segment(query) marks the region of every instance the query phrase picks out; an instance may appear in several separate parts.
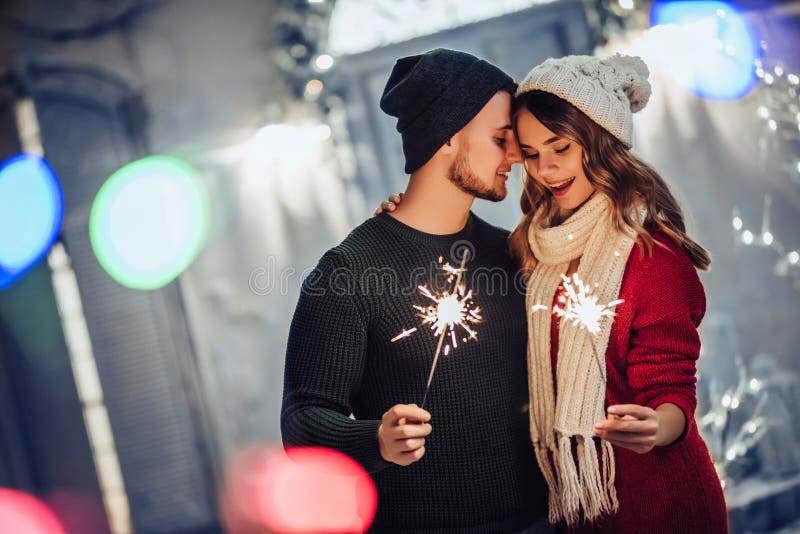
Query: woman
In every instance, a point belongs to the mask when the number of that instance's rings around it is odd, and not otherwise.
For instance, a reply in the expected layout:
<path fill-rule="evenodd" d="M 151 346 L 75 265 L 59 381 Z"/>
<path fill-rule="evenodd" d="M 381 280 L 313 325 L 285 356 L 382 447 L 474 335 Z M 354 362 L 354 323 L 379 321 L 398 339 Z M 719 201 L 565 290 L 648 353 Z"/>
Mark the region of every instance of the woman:
<path fill-rule="evenodd" d="M 523 219 L 510 238 L 511 251 L 530 273 L 526 287 L 529 310 L 538 304 L 564 308 L 564 277 L 577 277 L 591 287 L 600 304 L 621 300 L 613 320 L 605 319 L 596 335 L 574 322 L 559 322 L 559 315 L 533 311 L 529 319 L 529 373 L 531 434 L 539 463 L 551 489 L 550 519 L 578 531 L 611 532 L 726 532 L 726 511 L 720 483 L 695 423 L 695 363 L 701 347 L 697 329 L 705 310 L 705 295 L 696 270 L 709 268 L 709 254 L 686 234 L 681 208 L 658 173 L 631 153 L 632 114 L 645 106 L 650 94 L 647 66 L 638 58 L 617 56 L 603 61 L 586 55 L 547 60 L 532 70 L 518 88 L 514 104 L 514 122 L 527 175 L 521 202 Z M 598 367 L 596 352 L 606 356 Z"/>

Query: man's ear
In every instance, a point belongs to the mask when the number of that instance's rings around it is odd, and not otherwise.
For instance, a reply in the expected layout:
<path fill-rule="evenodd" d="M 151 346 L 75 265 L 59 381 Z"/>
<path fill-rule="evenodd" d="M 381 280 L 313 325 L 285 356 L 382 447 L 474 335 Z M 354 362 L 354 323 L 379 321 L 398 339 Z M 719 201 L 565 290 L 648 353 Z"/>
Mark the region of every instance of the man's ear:
<path fill-rule="evenodd" d="M 443 155 L 449 155 L 457 153 L 459 144 L 459 139 L 457 134 L 447 140 L 442 146 L 439 150 Z"/>

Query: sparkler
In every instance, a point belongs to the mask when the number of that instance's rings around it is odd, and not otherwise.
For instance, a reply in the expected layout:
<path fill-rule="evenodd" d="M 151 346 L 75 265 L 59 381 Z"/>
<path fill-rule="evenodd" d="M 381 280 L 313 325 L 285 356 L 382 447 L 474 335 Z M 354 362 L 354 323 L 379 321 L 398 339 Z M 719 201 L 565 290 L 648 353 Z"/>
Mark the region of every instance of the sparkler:
<path fill-rule="evenodd" d="M 459 268 L 455 268 L 446 263 L 441 268 L 456 278 L 452 291 L 448 291 L 438 296 L 424 286 L 419 286 L 420 294 L 431 300 L 432 304 L 426 306 L 414 305 L 414 309 L 418 311 L 417 315 L 422 319 L 421 325 L 429 325 L 435 336 L 438 336 L 438 341 L 422 402 L 420 407 L 424 407 L 440 354 L 444 352 L 445 356 L 449 355 L 451 349 L 457 348 L 459 334 L 456 327 L 462 329 L 468 336 L 462 338 L 462 342 L 466 342 L 471 339 L 477 339 L 477 332 L 469 325 L 480 323 L 482 319 L 479 307 L 473 305 L 471 290 L 467 291 L 465 287 L 461 282 L 469 250 L 465 250 Z M 390 340 L 395 342 L 411 335 L 418 330 L 416 327 L 405 330 Z M 445 345 L 445 339 L 450 340 Z"/>
<path fill-rule="evenodd" d="M 566 294 L 559 299 L 563 307 L 557 305 L 553 307 L 553 312 L 563 320 L 571 321 L 573 325 L 584 329 L 591 334 L 590 339 L 592 344 L 593 352 L 601 374 L 605 380 L 606 373 L 605 367 L 596 345 L 596 334 L 600 332 L 600 323 L 604 317 L 613 317 L 617 314 L 612 309 L 622 303 L 620 299 L 614 300 L 606 304 L 598 303 L 598 297 L 592 293 L 592 287 L 584 283 L 575 272 L 571 279 L 562 274 L 563 284 Z M 532 311 L 545 310 L 548 308 L 540 304 L 532 305 Z"/>

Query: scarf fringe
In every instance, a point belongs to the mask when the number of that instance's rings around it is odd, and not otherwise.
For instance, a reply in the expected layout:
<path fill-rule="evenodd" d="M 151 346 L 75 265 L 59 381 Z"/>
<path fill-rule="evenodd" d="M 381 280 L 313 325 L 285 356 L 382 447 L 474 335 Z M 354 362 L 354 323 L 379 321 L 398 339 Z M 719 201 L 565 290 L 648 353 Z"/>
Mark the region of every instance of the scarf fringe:
<path fill-rule="evenodd" d="M 553 524 L 564 522 L 569 526 L 573 526 L 583 521 L 593 521 L 601 516 L 615 513 L 618 509 L 619 505 L 614 484 L 615 474 L 615 463 L 611 444 L 603 440 L 598 447 L 591 436 L 562 436 L 557 437 L 558 446 L 552 444 L 549 448 L 539 442 L 535 444 L 536 456 L 549 489 L 549 521 Z M 602 461 L 603 468 L 599 469 Z"/>
<path fill-rule="evenodd" d="M 550 523 L 557 523 L 563 515 L 560 508 L 560 504 L 558 500 L 553 498 L 554 493 L 556 495 L 560 494 L 560 486 L 553 469 L 553 463 L 557 450 L 555 446 L 548 447 L 538 441 L 534 446 L 536 457 L 542 473 L 548 485 L 550 497 L 549 500 L 549 510 L 548 519 Z"/>
<path fill-rule="evenodd" d="M 615 460 L 611 443 L 601 439 L 603 466 L 603 471 L 605 483 L 605 488 L 607 492 L 608 499 L 611 504 L 610 513 L 618 511 L 619 505 L 615 485 Z"/>

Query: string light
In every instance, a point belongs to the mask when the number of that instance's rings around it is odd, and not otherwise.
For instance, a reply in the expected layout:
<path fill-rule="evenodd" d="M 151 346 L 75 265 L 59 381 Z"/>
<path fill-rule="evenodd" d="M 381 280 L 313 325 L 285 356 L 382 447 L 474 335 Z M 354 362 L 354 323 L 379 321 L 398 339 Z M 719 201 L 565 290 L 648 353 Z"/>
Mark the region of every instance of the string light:
<path fill-rule="evenodd" d="M 756 234 L 751 230 L 746 228 L 738 208 L 734 208 L 731 221 L 733 229 L 738 235 L 738 241 L 747 246 L 756 246 L 775 250 L 779 256 L 774 268 L 774 274 L 782 277 L 787 276 L 791 270 L 795 268 L 798 275 L 800 275 L 800 269 L 796 269 L 800 264 L 800 252 L 794 249 L 787 252 L 771 230 L 770 226 L 771 214 L 771 197 L 768 193 L 764 198 L 761 230 L 756 241 Z"/>
<path fill-rule="evenodd" d="M 781 162 L 779 154 L 796 154 L 793 143 L 800 139 L 800 111 L 798 107 L 798 99 L 797 86 L 800 82 L 800 76 L 795 72 L 788 71 L 781 62 L 765 65 L 763 58 L 755 58 L 752 63 L 757 77 L 764 80 L 759 89 L 755 112 L 756 116 L 763 121 L 763 132 L 759 143 L 760 147 L 761 164 L 765 166 L 774 165 L 774 159 L 778 158 L 778 169 L 786 174 L 788 179 L 795 183 L 800 183 L 800 162 L 794 157 L 789 161 Z M 772 249 L 778 254 L 773 273 L 783 278 L 791 273 L 795 279 L 795 287 L 800 290 L 800 258 L 797 250 L 787 250 L 770 228 L 770 196 L 765 194 L 762 226 L 759 233 L 747 228 L 738 210 L 734 209 L 732 220 L 732 226 L 737 235 L 737 241 L 746 246 L 753 246 Z M 765 52 L 769 47 L 767 41 L 763 40 L 759 44 Z"/>
<path fill-rule="evenodd" d="M 739 379 L 737 384 L 728 388 L 721 397 L 711 399 L 710 409 L 699 419 L 699 424 L 714 459 L 714 466 L 723 486 L 736 481 L 737 477 L 729 476 L 735 473 L 729 469 L 731 464 L 744 457 L 756 446 L 770 427 L 776 425 L 773 419 L 768 419 L 762 415 L 766 408 L 770 396 L 760 393 L 763 387 L 762 382 L 749 374 L 741 359 L 737 357 L 736 362 L 739 372 Z M 744 413 L 735 414 L 741 405 Z"/>

